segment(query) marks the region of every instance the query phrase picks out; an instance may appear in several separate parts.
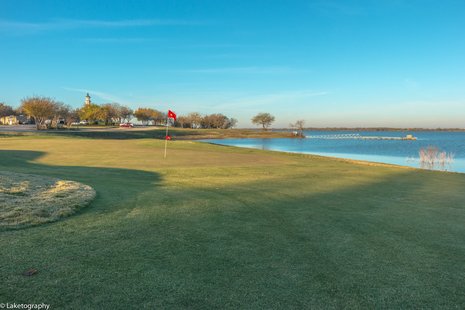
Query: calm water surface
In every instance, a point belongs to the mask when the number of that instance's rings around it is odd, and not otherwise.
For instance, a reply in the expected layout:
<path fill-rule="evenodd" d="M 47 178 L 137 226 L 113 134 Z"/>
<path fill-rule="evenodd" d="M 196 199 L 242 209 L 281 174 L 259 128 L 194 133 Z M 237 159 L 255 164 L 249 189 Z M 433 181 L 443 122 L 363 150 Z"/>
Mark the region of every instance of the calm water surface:
<path fill-rule="evenodd" d="M 435 165 L 433 169 L 453 171 L 465 173 L 465 132 L 372 132 L 353 132 L 343 131 L 339 132 L 329 131 L 310 131 L 304 133 L 308 138 L 298 139 L 281 138 L 263 139 L 212 139 L 203 141 L 217 144 L 258 149 L 279 151 L 311 154 L 386 163 L 415 167 L 419 168 L 422 166 L 419 157 L 419 149 L 434 146 L 445 152 L 454 154 L 454 161 L 449 165 Z M 360 137 L 405 137 L 408 134 L 413 134 L 418 140 L 382 140 L 360 139 Z"/>

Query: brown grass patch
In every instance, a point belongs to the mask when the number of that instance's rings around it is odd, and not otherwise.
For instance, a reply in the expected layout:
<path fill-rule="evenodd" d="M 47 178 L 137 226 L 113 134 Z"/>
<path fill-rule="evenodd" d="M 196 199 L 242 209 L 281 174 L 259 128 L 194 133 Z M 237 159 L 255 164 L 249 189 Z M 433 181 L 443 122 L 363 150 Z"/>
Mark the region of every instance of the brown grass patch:
<path fill-rule="evenodd" d="M 94 190 L 89 186 L 73 181 L 67 181 L 54 178 L 37 175 L 24 174 L 9 172 L 0 172 L 0 229 L 6 229 L 19 228 L 56 221 L 61 218 L 66 217 L 74 213 L 79 209 L 89 204 L 94 198 L 96 194 Z"/>

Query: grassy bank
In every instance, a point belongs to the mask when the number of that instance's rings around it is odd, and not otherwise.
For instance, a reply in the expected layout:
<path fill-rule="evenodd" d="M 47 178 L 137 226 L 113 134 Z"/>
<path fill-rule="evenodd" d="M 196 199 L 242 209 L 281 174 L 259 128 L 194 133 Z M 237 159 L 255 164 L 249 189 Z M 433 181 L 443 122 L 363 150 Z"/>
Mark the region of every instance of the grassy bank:
<path fill-rule="evenodd" d="M 0 138 L 4 137 L 37 136 L 79 137 L 97 139 L 148 139 L 152 138 L 159 139 L 164 139 L 166 135 L 166 128 L 162 127 L 151 127 L 120 128 L 116 127 L 86 127 L 67 129 L 61 129 L 57 130 L 53 129 L 39 131 L 35 130 L 25 131 L 2 131 L 0 127 Z M 172 138 L 178 140 L 222 139 L 229 138 L 290 138 L 294 137 L 290 131 L 283 130 L 269 131 L 246 129 L 194 129 L 170 128 L 169 133 Z"/>
<path fill-rule="evenodd" d="M 163 141 L 151 139 L 81 139 L 41 136 L 0 138 L 0 170 L 38 174 L 89 184 L 97 191 L 97 197 L 90 205 L 73 216 L 59 222 L 13 231 L 0 231 L 0 303 L 48 303 L 54 308 L 205 308 L 461 308 L 465 306 L 464 284 L 465 230 L 465 175 L 424 171 L 386 166 L 373 166 L 310 156 L 285 154 L 210 145 L 188 141 L 170 141 L 167 160 L 163 160 Z M 36 268 L 39 272 L 30 278 L 20 274 L 28 268 Z"/>

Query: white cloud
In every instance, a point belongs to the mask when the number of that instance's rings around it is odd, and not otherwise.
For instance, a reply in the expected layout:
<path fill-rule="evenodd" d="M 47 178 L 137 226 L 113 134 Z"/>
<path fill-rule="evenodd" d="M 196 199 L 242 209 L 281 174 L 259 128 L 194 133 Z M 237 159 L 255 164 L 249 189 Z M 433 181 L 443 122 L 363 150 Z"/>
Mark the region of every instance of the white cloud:
<path fill-rule="evenodd" d="M 112 103 L 117 103 L 124 104 L 127 102 L 126 101 L 118 96 L 108 93 L 100 91 L 88 89 L 76 88 L 66 87 L 62 87 L 63 89 L 68 91 L 79 92 L 83 94 L 83 99 L 85 95 L 84 94 L 89 93 L 91 97 L 96 97 L 105 101 Z"/>
<path fill-rule="evenodd" d="M 347 2 L 328 0 L 318 1 L 311 4 L 311 7 L 316 9 L 324 13 L 334 13 L 344 15 L 362 15 L 367 10 L 360 6 L 358 6 L 353 3 L 348 4 Z"/>
<path fill-rule="evenodd" d="M 202 22 L 170 19 L 144 19 L 122 20 L 90 20 L 68 19 L 57 19 L 43 22 L 24 22 L 5 20 L 0 20 L 0 32 L 20 34 L 29 34 L 48 31 L 77 29 L 86 28 L 120 28 L 139 27 L 162 26 L 181 26 L 183 25 L 188 26 L 204 24 Z"/>
<path fill-rule="evenodd" d="M 417 89 L 419 86 L 419 82 L 411 78 L 404 78 L 403 83 L 406 88 L 411 89 Z"/>
<path fill-rule="evenodd" d="M 158 42 L 158 40 L 151 38 L 141 38 L 133 37 L 135 38 L 127 37 L 118 37 L 114 38 L 85 38 L 80 40 L 80 41 L 88 43 L 143 43 L 154 42 Z"/>
<path fill-rule="evenodd" d="M 214 68 L 205 68 L 185 70 L 182 72 L 193 73 L 218 74 L 230 74 L 228 73 L 237 74 L 280 74 L 301 72 L 305 72 L 304 70 L 296 69 L 288 67 L 260 67 L 253 66 L 249 67 L 236 67 Z"/>
<path fill-rule="evenodd" d="M 285 105 L 290 103 L 301 102 L 301 101 L 312 97 L 323 96 L 329 93 L 325 91 L 303 90 L 299 90 L 295 91 L 285 91 L 263 94 L 251 96 L 244 96 L 227 101 L 214 106 L 220 109 L 234 109 L 247 107 L 248 108 L 257 109 L 266 106 L 275 107 L 281 105 Z"/>

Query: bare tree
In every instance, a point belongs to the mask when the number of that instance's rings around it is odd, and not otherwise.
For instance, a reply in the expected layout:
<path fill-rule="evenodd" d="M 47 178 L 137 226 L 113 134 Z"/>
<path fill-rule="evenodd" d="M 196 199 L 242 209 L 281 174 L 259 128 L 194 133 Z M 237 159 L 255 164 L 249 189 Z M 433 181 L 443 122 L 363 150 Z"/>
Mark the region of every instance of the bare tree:
<path fill-rule="evenodd" d="M 178 116 L 175 123 L 176 126 L 179 125 L 179 127 L 184 128 L 189 125 L 189 120 L 187 116 Z"/>
<path fill-rule="evenodd" d="M 188 116 L 187 115 L 190 125 L 191 128 L 199 128 L 201 127 L 202 117 L 200 114 L 201 113 L 193 112 L 191 113 L 189 113 Z"/>
<path fill-rule="evenodd" d="M 212 128 L 212 124 L 213 122 L 210 115 L 204 115 L 201 120 L 201 128 L 203 128 L 207 129 Z"/>
<path fill-rule="evenodd" d="M 66 125 L 69 128 L 73 122 L 77 122 L 79 119 L 79 109 L 74 109 L 69 105 L 64 104 L 59 102 L 56 108 L 55 115 L 52 121 L 52 128 L 54 124 L 55 128 L 61 127 L 60 126 L 60 124 Z"/>
<path fill-rule="evenodd" d="M 109 103 L 101 106 L 102 111 L 101 112 L 102 115 L 106 125 L 111 124 L 126 122 L 127 121 L 128 123 L 130 119 L 133 114 L 133 112 L 129 107 L 120 105 L 121 104 L 115 103 Z"/>
<path fill-rule="evenodd" d="M 14 109 L 10 106 L 0 102 L 0 117 L 11 116 L 9 115 L 14 115 L 15 113 Z"/>
<path fill-rule="evenodd" d="M 227 128 L 233 129 L 232 128 L 236 127 L 238 120 L 234 118 L 230 118 L 228 122 Z"/>
<path fill-rule="evenodd" d="M 211 127 L 216 128 L 225 128 L 228 122 L 228 118 L 224 115 L 219 113 L 215 114 L 210 115 Z"/>
<path fill-rule="evenodd" d="M 203 128 L 207 129 L 211 128 L 220 129 L 224 129 L 231 128 L 236 125 L 237 121 L 236 119 L 232 118 L 230 119 L 226 116 L 220 113 L 218 113 L 214 114 L 206 115 L 201 118 L 200 127 Z"/>
<path fill-rule="evenodd" d="M 72 109 L 70 108 L 65 115 L 63 115 L 66 125 L 68 129 L 71 127 L 72 123 L 77 122 L 80 120 L 79 115 L 79 109 Z"/>
<path fill-rule="evenodd" d="M 121 122 L 129 122 L 134 113 L 133 110 L 126 106 L 120 106 L 119 113 L 119 117 L 120 115 Z"/>
<path fill-rule="evenodd" d="M 25 112 L 28 116 L 33 117 L 36 123 L 37 129 L 39 130 L 45 127 L 45 122 L 52 119 L 55 116 L 57 107 L 57 102 L 52 99 L 48 97 L 35 96 L 33 97 L 26 98 L 21 101 L 21 105 L 20 109 Z"/>
<path fill-rule="evenodd" d="M 263 130 L 267 130 L 270 125 L 275 121 L 275 117 L 273 116 L 269 113 L 260 113 L 255 116 L 251 120 L 253 124 L 262 126 Z"/>
<path fill-rule="evenodd" d="M 54 115 L 51 122 L 50 126 L 55 128 L 58 129 L 60 123 L 63 124 L 67 121 L 65 120 L 72 110 L 70 106 L 65 104 L 61 102 L 56 102 L 55 107 Z"/>
<path fill-rule="evenodd" d="M 295 129 L 297 132 L 297 136 L 301 137 L 305 137 L 304 136 L 303 132 L 305 124 L 305 120 L 297 120 L 294 124 L 290 124 L 290 127 Z"/>

